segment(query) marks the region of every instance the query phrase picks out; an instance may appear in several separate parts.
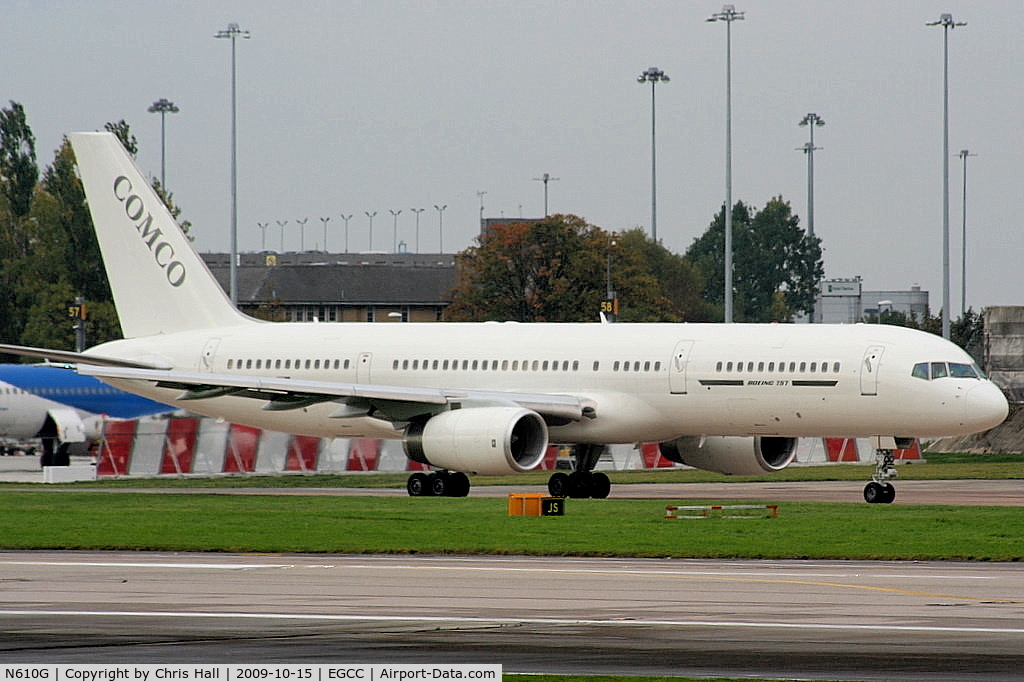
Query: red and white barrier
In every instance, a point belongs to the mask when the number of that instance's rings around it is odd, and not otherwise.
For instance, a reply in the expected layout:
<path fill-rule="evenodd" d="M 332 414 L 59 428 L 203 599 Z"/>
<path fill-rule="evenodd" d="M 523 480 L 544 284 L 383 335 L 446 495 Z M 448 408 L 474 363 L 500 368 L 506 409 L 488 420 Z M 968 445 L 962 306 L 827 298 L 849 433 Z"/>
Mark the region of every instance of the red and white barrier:
<path fill-rule="evenodd" d="M 215 474 L 276 473 L 404 472 L 428 469 L 425 465 L 407 459 L 401 442 L 372 439 L 325 439 L 274 432 L 197 417 L 171 417 L 107 422 L 99 449 L 96 471 L 98 477 Z M 874 453 L 867 439 L 801 439 L 797 462 L 807 463 L 874 461 Z M 627 445 L 609 445 L 598 463 L 597 469 L 616 470 L 667 468 L 677 466 L 661 456 L 658 445 L 647 443 L 638 448 Z M 554 471 L 558 466 L 563 446 L 550 445 L 538 469 Z M 915 440 L 912 448 L 895 452 L 896 460 L 920 460 L 920 444 Z"/>

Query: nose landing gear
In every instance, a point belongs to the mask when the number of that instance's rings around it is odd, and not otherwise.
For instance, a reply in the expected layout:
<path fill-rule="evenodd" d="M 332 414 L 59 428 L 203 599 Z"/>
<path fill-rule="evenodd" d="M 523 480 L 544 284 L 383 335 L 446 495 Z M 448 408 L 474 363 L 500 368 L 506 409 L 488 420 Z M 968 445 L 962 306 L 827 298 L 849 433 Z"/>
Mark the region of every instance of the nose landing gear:
<path fill-rule="evenodd" d="M 870 482 L 866 485 L 863 493 L 865 501 L 869 503 L 893 503 L 896 493 L 894 486 L 887 481 L 898 477 L 898 472 L 894 466 L 894 449 L 876 449 L 876 462 L 875 471 Z"/>

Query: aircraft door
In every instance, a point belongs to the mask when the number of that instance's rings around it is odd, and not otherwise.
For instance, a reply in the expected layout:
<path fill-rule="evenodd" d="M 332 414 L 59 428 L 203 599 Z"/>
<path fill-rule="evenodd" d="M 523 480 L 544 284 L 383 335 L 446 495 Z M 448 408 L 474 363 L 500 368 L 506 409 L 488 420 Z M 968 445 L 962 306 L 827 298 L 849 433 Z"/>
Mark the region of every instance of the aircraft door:
<path fill-rule="evenodd" d="M 370 383 L 371 379 L 370 368 L 371 370 L 372 353 L 360 353 L 358 358 L 356 370 L 356 383 L 365 384 Z"/>
<path fill-rule="evenodd" d="M 860 371 L 860 378 L 861 394 L 867 396 L 872 396 L 877 395 L 878 383 L 878 373 L 880 365 L 880 360 L 884 350 L 884 346 L 878 345 L 868 347 L 865 351 L 862 361 Z"/>
<path fill-rule="evenodd" d="M 677 342 L 674 350 L 672 359 L 669 368 L 669 377 L 670 393 L 675 394 L 684 394 L 687 392 L 686 377 L 690 356 L 694 342 L 687 340 Z"/>
<path fill-rule="evenodd" d="M 207 341 L 204 347 L 201 355 L 198 370 L 201 372 L 213 372 L 213 363 L 215 354 L 220 342 L 220 338 L 212 338 Z"/>

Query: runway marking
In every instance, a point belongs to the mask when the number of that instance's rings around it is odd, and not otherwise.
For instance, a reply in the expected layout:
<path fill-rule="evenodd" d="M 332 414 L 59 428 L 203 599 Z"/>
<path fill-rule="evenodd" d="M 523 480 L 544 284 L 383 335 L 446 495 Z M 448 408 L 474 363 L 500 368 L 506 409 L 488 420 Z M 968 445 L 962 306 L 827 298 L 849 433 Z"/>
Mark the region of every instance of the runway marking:
<path fill-rule="evenodd" d="M 917 632 L 975 634 L 1024 634 L 1024 628 L 969 627 L 869 624 L 793 623 L 783 622 L 668 620 L 534 618 L 411 616 L 349 615 L 333 614 L 215 612 L 51 610 L 0 610 L 0 616 L 44 616 L 195 619 L 291 620 L 337 622 L 414 623 L 490 625 L 578 625 L 601 626 L 732 628 L 812 630 L 843 630 L 881 632 Z"/>
<path fill-rule="evenodd" d="M 965 596 L 868 585 L 817 580 L 759 577 L 763 572 L 752 575 L 725 575 L 721 572 L 684 572 L 677 570 L 620 570 L 576 568 L 570 569 L 495 566 L 459 566 L 370 563 L 364 562 L 340 566 L 332 564 L 247 563 L 243 564 L 219 563 L 63 561 L 0 561 L 0 565 L 16 565 L 133 568 L 155 568 L 195 570 L 316 569 L 329 569 L 342 568 L 360 570 L 457 571 L 529 573 L 576 575 L 602 575 L 635 578 L 642 576 L 670 577 L 685 580 L 699 580 L 769 584 L 785 584 L 869 591 L 937 599 L 944 599 L 1001 604 L 1023 604 L 1024 599 L 1011 599 Z M 983 576 L 961 576 L 948 579 L 991 579 Z M 914 579 L 909 576 L 895 576 L 904 579 Z"/>

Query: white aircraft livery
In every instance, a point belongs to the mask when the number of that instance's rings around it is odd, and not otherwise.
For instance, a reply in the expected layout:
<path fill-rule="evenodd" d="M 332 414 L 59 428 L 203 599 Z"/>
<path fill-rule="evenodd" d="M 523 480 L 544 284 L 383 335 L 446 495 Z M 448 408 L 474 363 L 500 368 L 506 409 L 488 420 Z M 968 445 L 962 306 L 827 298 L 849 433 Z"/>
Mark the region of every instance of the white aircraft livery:
<path fill-rule="evenodd" d="M 116 137 L 106 133 L 70 134 L 125 338 L 77 354 L 11 347 L 6 349 L 77 364 L 79 371 L 157 401 L 240 424 L 321 437 L 369 437 L 402 440 L 408 458 L 434 467 L 434 474 L 414 473 L 407 484 L 410 495 L 466 495 L 471 474 L 498 474 L 527 471 L 539 465 L 550 442 L 576 444 L 575 472 L 554 474 L 548 484 L 552 495 L 607 497 L 609 478 L 593 469 L 605 444 L 659 442 L 663 454 L 673 461 L 725 473 L 750 474 L 776 471 L 792 463 L 797 437 L 875 437 L 880 455 L 864 498 L 870 502 L 892 502 L 892 451 L 906 439 L 967 434 L 993 428 L 1007 417 L 1007 401 L 962 349 L 932 334 L 885 325 L 448 323 L 265 323 L 237 312 Z"/>

